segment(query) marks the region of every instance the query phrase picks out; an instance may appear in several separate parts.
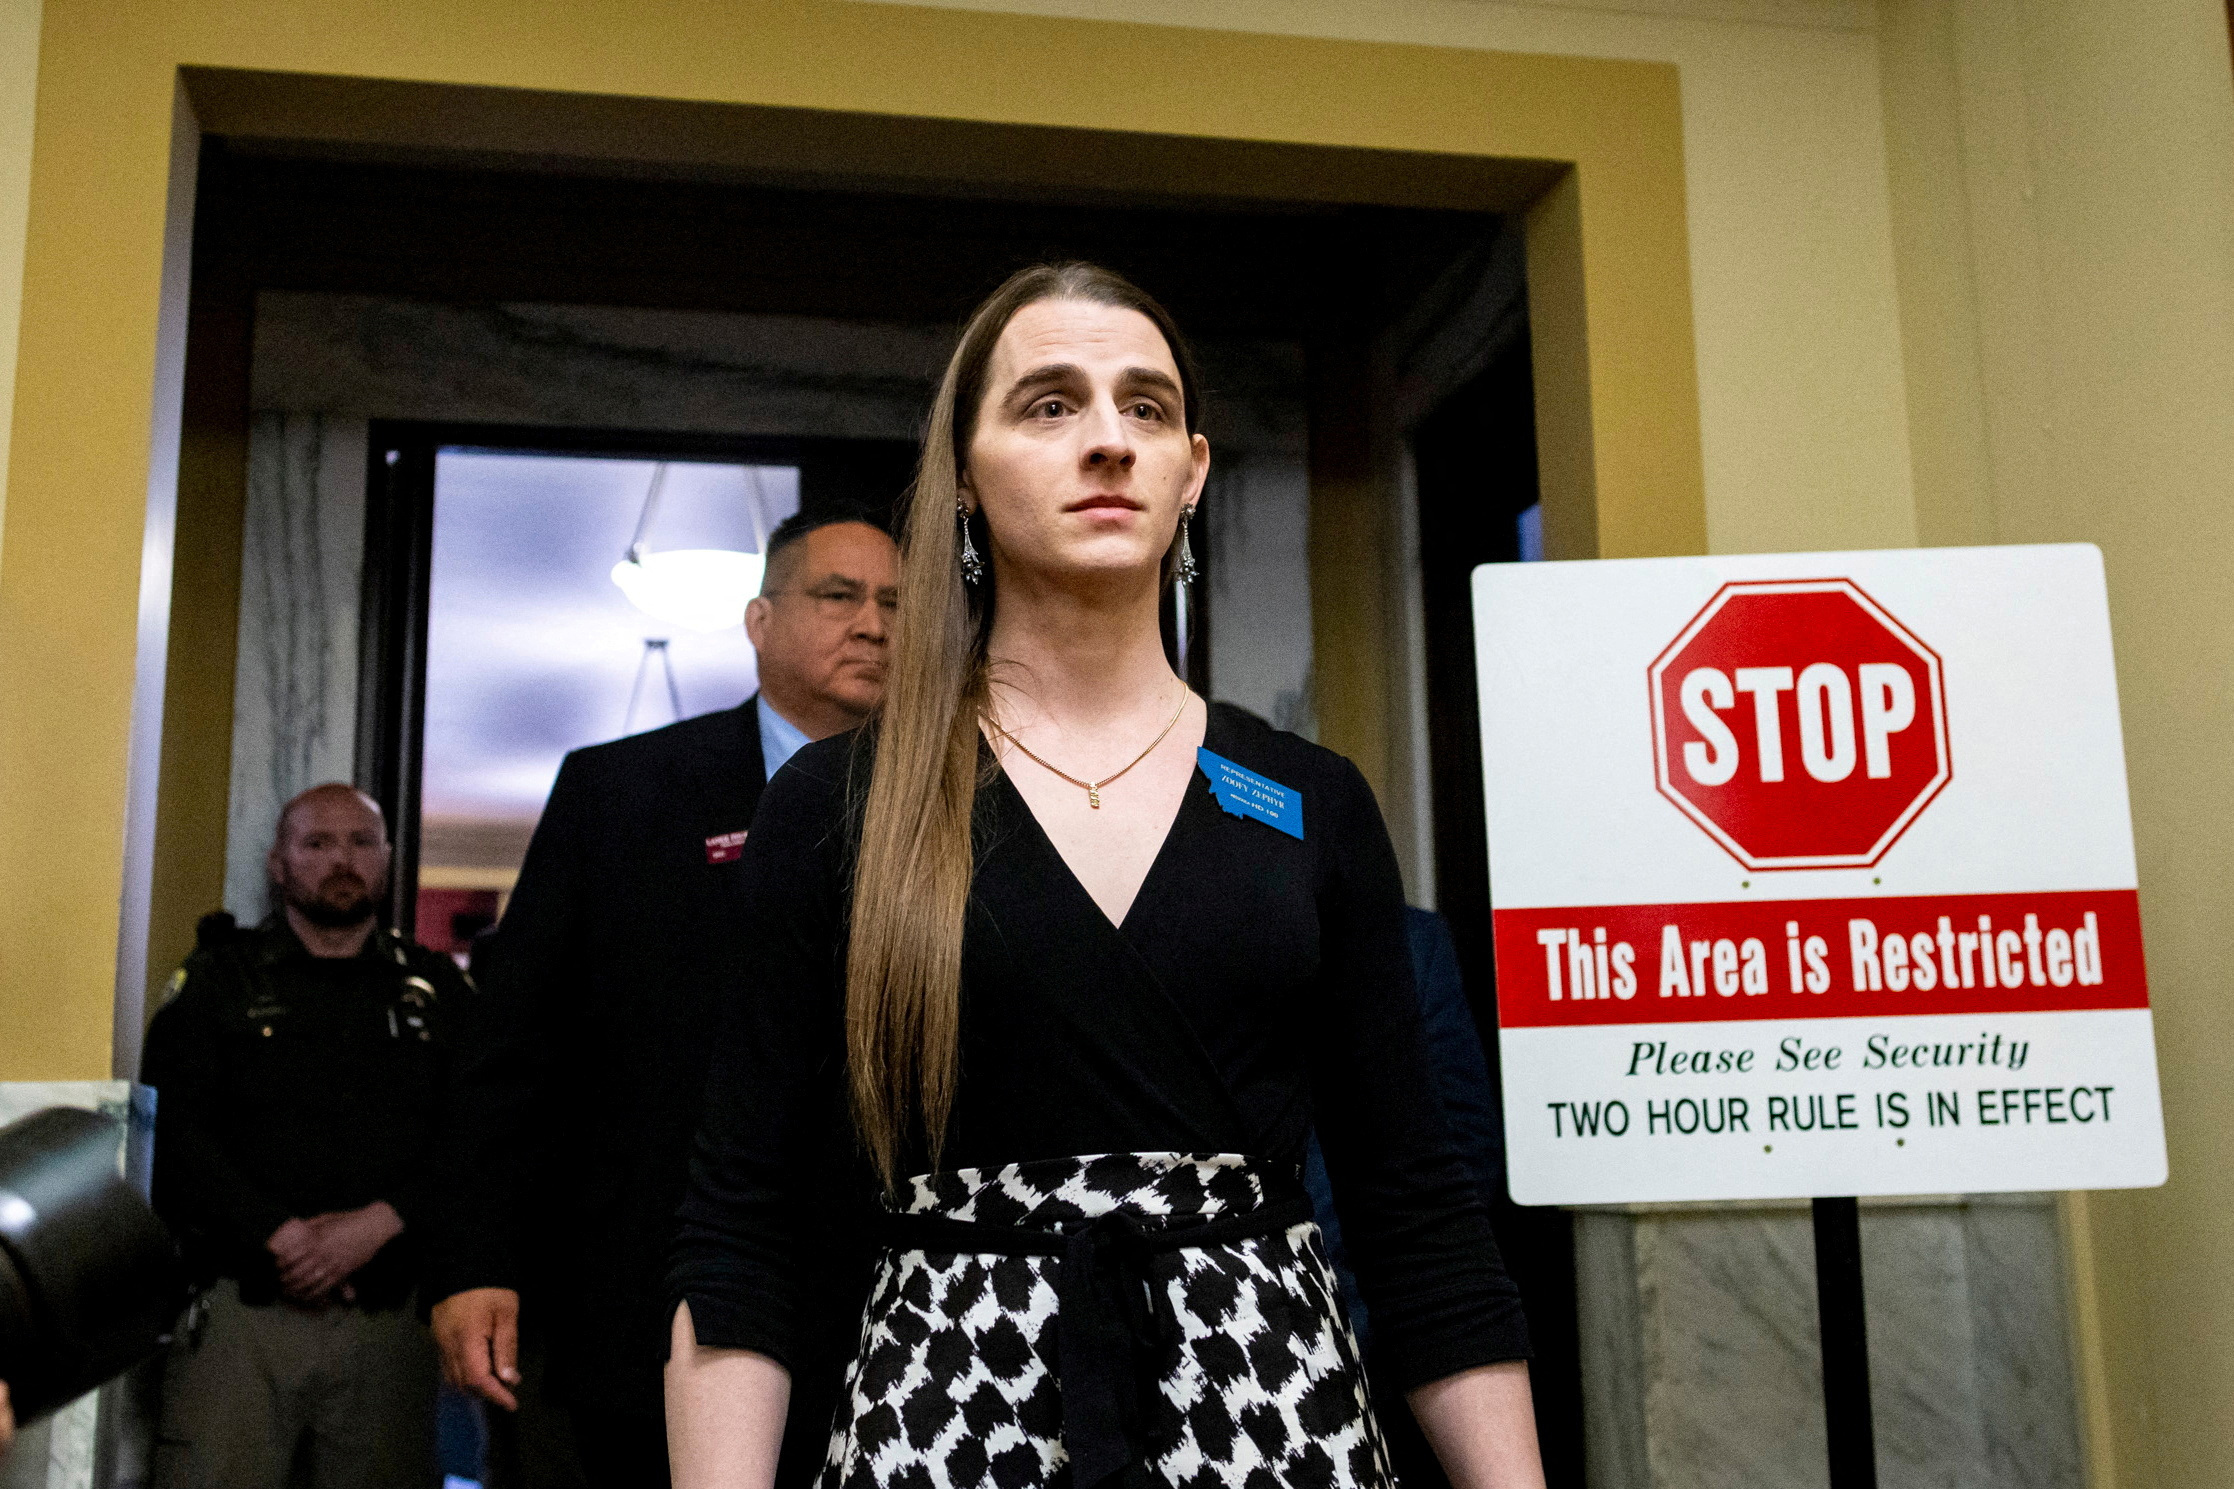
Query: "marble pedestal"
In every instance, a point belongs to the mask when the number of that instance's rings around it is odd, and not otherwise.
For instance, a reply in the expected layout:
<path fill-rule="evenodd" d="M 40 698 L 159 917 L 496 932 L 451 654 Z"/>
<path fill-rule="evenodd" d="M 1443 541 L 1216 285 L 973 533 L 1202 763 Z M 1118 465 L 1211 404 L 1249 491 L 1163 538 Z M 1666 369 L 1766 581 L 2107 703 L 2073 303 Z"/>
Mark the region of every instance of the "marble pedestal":
<path fill-rule="evenodd" d="M 152 1436 L 156 1374 L 146 1366 L 81 1398 L 42 1421 L 20 1431 L 13 1447 L 0 1461 L 0 1489 L 128 1489 L 146 1483 Z M 154 1099 L 153 1089 L 122 1081 L 0 1082 L 0 1127 L 47 1108 L 60 1106 L 91 1110 L 122 1119 L 117 1156 L 118 1168 L 145 1195 L 152 1162 Z"/>
<path fill-rule="evenodd" d="M 1816 1489 L 1827 1484 L 1811 1224 L 1806 1202 L 1780 1205 L 1662 1206 L 1593 1210 L 1577 1215 L 1577 1258 L 1591 1489 Z M 1863 1202 L 1862 1229 L 1878 1476 L 1882 1489 L 2081 1489 L 2083 1480 L 2069 1352 L 2059 1227 L 2052 1196 L 2000 1196 L 1965 1199 Z"/>

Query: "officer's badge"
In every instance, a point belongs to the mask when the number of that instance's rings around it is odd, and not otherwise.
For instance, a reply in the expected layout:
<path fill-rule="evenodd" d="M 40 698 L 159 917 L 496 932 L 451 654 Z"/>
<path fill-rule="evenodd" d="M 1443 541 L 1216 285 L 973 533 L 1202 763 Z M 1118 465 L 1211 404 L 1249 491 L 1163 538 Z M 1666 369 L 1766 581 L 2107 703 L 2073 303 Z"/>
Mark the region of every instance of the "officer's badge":
<path fill-rule="evenodd" d="M 427 1014 L 439 997 L 432 983 L 415 975 L 404 978 L 398 1000 L 404 1011 L 402 1022 L 420 1042 L 431 1042 L 434 1037 L 427 1020 Z"/>

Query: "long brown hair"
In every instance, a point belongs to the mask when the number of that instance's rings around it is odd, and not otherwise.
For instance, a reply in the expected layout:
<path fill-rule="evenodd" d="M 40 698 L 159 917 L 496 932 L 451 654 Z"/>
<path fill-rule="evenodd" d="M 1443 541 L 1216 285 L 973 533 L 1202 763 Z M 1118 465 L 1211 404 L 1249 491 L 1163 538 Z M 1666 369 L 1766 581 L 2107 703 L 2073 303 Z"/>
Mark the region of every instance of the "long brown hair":
<path fill-rule="evenodd" d="M 975 864 L 971 827 L 979 776 L 979 725 L 990 697 L 987 650 L 997 579 L 983 530 L 972 540 L 988 567 L 982 584 L 966 585 L 959 568 L 958 494 L 994 348 L 1016 313 L 1043 300 L 1072 300 L 1136 310 L 1160 329 L 1180 374 L 1186 430 L 1199 424 L 1199 381 L 1191 354 L 1168 313 L 1154 299 L 1116 273 L 1084 262 L 1028 267 L 1009 278 L 970 316 L 939 385 L 902 534 L 900 605 L 885 697 L 874 727 L 875 758 L 861 811 L 860 847 L 854 875 L 846 1001 L 848 1084 L 858 1135 L 888 1188 L 896 1184 L 903 1145 L 920 1135 L 936 1168 L 957 1087 L 963 923 Z"/>

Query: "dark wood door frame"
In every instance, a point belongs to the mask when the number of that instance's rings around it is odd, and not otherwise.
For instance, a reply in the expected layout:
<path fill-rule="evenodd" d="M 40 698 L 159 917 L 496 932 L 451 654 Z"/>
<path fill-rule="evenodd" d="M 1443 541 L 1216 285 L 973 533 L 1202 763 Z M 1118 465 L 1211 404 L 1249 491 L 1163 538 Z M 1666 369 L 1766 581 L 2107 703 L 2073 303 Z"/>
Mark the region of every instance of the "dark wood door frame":
<path fill-rule="evenodd" d="M 1419 555 L 1426 638 L 1430 777 L 1438 906 L 1451 928 L 1501 1109 L 1502 1098 L 1470 576 L 1478 564 L 1519 560 L 1517 518 L 1538 499 L 1530 345 L 1525 331 L 1507 339 L 1481 371 L 1441 401 L 1412 437 L 1419 508 Z M 1572 1216 L 1557 1207 L 1521 1207 L 1501 1193 L 1491 1213 L 1510 1270 L 1521 1289 L 1536 1353 L 1532 1368 L 1538 1425 L 1548 1483 L 1555 1489 L 1583 1489 L 1584 1418 Z"/>

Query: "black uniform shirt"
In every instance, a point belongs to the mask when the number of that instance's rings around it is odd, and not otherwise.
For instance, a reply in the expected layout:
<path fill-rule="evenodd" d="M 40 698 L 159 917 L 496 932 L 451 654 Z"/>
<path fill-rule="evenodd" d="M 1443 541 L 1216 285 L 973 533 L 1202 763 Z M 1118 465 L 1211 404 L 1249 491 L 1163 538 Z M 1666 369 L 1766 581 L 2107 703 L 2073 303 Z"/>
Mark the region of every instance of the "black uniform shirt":
<path fill-rule="evenodd" d="M 388 1201 L 406 1227 L 353 1281 L 360 1300 L 374 1305 L 399 1303 L 412 1287 L 412 1259 L 432 1155 L 436 1108 L 449 1063 L 449 1034 L 471 987 L 447 958 L 378 931 L 354 959 L 313 958 L 280 915 L 250 931 L 213 918 L 147 1033 L 141 1079 L 158 1090 L 154 1199 L 204 1271 L 237 1278 L 251 1302 L 276 1297 L 276 1271 L 265 1242 L 285 1220 Z"/>
<path fill-rule="evenodd" d="M 960 1081 L 942 1167 L 988 1167 L 1040 1158 L 1124 1151 L 1239 1152 L 1298 1166 L 1315 1121 L 1359 1276 L 1374 1314 L 1385 1378 L 1398 1389 L 1529 1352 L 1516 1291 L 1504 1270 L 1481 1201 L 1448 1133 L 1421 1040 L 1397 864 L 1368 786 L 1345 759 L 1216 704 L 1208 716 L 1207 748 L 1301 794 L 1302 840 L 1220 809 L 1199 772 L 1123 924 L 1114 926 L 1080 885 L 1005 775 L 995 772 L 978 794 L 976 870 L 963 943 Z M 848 777 L 866 762 L 850 738 L 808 746 L 769 786 L 744 851 L 748 979 L 716 1048 L 669 1296 L 689 1303 L 700 1343 L 758 1350 L 795 1366 L 820 1331 L 802 1285 L 824 1240 L 811 1229 L 815 1212 L 859 1207 L 873 1186 L 845 1121 L 843 987 L 851 842 Z"/>

